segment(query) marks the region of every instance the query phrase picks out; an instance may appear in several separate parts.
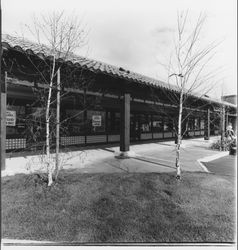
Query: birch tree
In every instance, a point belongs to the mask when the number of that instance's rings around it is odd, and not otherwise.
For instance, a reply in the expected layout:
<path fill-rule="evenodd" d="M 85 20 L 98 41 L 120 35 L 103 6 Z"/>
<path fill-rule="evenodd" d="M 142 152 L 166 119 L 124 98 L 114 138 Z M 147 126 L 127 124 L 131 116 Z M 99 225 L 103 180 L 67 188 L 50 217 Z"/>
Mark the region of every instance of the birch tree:
<path fill-rule="evenodd" d="M 46 165 L 48 177 L 48 186 L 51 186 L 53 182 L 53 175 L 58 176 L 59 166 L 59 146 L 60 116 L 59 118 L 60 110 L 60 95 L 59 93 L 61 88 L 60 75 L 60 71 L 62 63 L 58 62 L 64 62 L 70 59 L 70 56 L 78 49 L 86 45 L 87 39 L 87 32 L 81 21 L 76 17 L 66 17 L 64 12 L 55 12 L 48 15 L 43 15 L 39 18 L 34 18 L 33 27 L 28 26 L 28 29 L 35 39 L 39 48 L 39 52 L 50 56 L 50 60 L 44 60 L 45 66 L 47 69 L 48 75 L 44 74 L 39 67 L 35 66 L 43 81 L 48 87 L 48 89 L 45 101 L 45 119 L 46 135 L 45 139 L 46 151 Z M 50 141 L 51 129 L 52 129 L 56 139 L 56 151 L 55 158 L 52 157 Z M 52 103 L 57 102 L 57 106 L 55 127 L 50 127 L 50 121 L 52 117 Z M 52 93 L 55 88 L 57 91 L 57 101 L 54 99 Z"/>
<path fill-rule="evenodd" d="M 214 48 L 219 44 L 213 43 L 203 46 L 202 43 L 202 31 L 205 21 L 205 15 L 201 14 L 198 17 L 194 25 L 190 29 L 188 18 L 188 11 L 186 12 L 181 12 L 177 14 L 177 26 L 176 37 L 174 43 L 174 53 L 172 53 L 167 69 L 168 75 L 168 82 L 170 86 L 175 85 L 177 90 L 175 94 L 169 95 L 170 101 L 177 106 L 178 112 L 176 126 L 177 139 L 176 144 L 176 158 L 175 162 L 176 170 L 176 178 L 181 179 L 181 173 L 180 152 L 183 135 L 182 130 L 182 123 L 191 113 L 184 110 L 184 109 L 191 99 L 191 95 L 195 95 L 195 100 L 200 99 L 208 94 L 208 92 L 217 84 L 216 77 L 219 71 L 209 68 L 209 65 L 215 54 Z"/>

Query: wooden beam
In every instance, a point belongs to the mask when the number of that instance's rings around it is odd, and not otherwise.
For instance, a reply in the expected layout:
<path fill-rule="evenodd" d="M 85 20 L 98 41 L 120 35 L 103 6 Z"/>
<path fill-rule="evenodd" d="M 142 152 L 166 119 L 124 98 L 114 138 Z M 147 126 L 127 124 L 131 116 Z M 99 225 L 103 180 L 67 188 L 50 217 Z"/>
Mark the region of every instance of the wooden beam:
<path fill-rule="evenodd" d="M 6 78 L 5 76 L 3 81 L 1 77 L 1 82 L 0 89 L 1 87 L 0 96 L 0 115 L 1 119 L 0 130 L 0 158 L 1 170 L 4 170 L 6 167 L 5 163 L 6 157 L 6 94 L 6 83 L 5 78 Z"/>
<path fill-rule="evenodd" d="M 121 152 L 125 152 L 129 151 L 130 141 L 130 94 L 126 93 L 125 92 L 124 97 L 121 101 L 121 113 L 120 111 L 121 116 L 120 133 L 120 150 Z"/>
<path fill-rule="evenodd" d="M 205 119 L 205 129 L 204 138 L 205 140 L 209 140 L 210 138 L 210 110 L 208 107 L 207 112 Z"/>
<path fill-rule="evenodd" d="M 33 87 L 36 85 L 40 88 L 44 88 L 47 89 L 49 85 L 40 83 L 35 83 L 23 80 L 19 80 L 15 78 L 12 78 L 8 77 L 7 79 L 7 83 L 12 84 L 18 85 L 22 86 Z M 178 107 L 175 105 L 162 103 L 160 102 L 151 101 L 147 100 L 145 101 L 141 99 L 136 98 L 132 98 L 132 100 L 133 102 L 149 104 L 153 105 L 160 106 L 175 108 Z M 88 96 L 89 95 L 109 97 L 108 98 L 120 99 L 120 96 L 115 95 L 106 93 L 107 94 L 97 92 L 87 91 Z M 63 91 L 71 93 L 76 93 L 83 94 L 84 92 L 84 90 L 83 89 L 79 89 L 67 87 L 63 89 L 65 90 Z M 183 109 L 205 113 L 206 111 L 201 109 L 197 109 L 186 107 Z"/>

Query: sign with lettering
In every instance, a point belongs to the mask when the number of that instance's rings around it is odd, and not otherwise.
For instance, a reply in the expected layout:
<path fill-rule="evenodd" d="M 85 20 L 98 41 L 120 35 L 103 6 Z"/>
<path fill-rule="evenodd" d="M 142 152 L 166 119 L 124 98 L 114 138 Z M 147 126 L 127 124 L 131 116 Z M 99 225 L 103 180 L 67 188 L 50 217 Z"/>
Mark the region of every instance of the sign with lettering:
<path fill-rule="evenodd" d="M 92 126 L 97 127 L 101 126 L 102 120 L 102 116 L 100 115 L 93 115 L 92 118 Z"/>
<path fill-rule="evenodd" d="M 7 110 L 6 113 L 6 126 L 16 126 L 16 111 L 11 111 Z"/>

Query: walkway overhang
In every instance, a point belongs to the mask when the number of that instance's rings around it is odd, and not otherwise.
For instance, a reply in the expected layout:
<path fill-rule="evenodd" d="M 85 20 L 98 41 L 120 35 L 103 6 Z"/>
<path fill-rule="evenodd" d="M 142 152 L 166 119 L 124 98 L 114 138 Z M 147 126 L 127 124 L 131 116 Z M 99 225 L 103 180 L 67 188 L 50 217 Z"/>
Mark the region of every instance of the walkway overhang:
<path fill-rule="evenodd" d="M 175 104 L 171 98 L 168 98 L 171 94 L 178 98 L 179 90 L 175 85 L 170 85 L 158 80 L 118 67 L 113 66 L 102 62 L 72 54 L 65 60 L 58 58 L 56 63 L 61 66 L 61 80 L 65 87 L 72 87 L 80 89 L 87 88 L 88 91 L 107 93 L 119 96 L 124 96 L 124 93 L 130 93 L 131 98 L 139 99 L 173 105 Z M 43 82 L 43 76 L 46 77 L 49 70 L 49 66 L 52 61 L 52 54 L 50 49 L 46 46 L 42 45 L 40 46 L 25 39 L 18 38 L 7 35 L 3 35 L 3 68 L 21 80 L 27 80 L 31 82 Z M 188 99 L 186 106 L 191 108 L 202 107 L 201 109 L 207 109 L 204 107 L 210 105 L 218 107 L 223 103 L 228 109 L 236 109 L 235 105 L 229 103 L 217 101 L 212 99 L 191 94 Z"/>

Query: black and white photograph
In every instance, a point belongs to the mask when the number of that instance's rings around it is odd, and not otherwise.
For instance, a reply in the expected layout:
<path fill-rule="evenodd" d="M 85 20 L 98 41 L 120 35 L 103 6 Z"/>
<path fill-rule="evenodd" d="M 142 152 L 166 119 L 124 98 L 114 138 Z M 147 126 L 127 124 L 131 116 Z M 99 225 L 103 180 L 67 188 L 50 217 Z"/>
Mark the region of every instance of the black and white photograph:
<path fill-rule="evenodd" d="M 56 247 L 125 247 L 194 248 L 203 249 L 207 248 L 236 249 L 237 245 L 237 0 L 231 0 L 23 0 L 1 0 L 0 11 L 0 104 L 1 226 L 1 247 L 8 250 L 17 247 L 45 248 Z"/>

